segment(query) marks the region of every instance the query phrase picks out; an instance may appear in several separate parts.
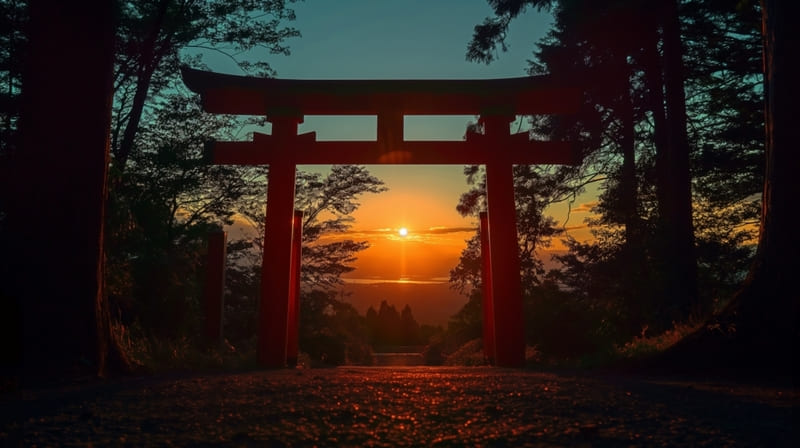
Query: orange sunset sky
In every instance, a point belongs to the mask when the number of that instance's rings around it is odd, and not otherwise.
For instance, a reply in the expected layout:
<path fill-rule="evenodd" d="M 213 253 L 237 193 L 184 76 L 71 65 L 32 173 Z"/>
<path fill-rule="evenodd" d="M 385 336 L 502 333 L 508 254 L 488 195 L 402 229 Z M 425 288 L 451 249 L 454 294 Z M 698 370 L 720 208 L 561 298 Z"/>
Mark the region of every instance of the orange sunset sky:
<path fill-rule="evenodd" d="M 460 216 L 456 209 L 460 194 L 468 189 L 462 166 L 372 165 L 367 167 L 371 173 L 384 181 L 389 190 L 382 193 L 362 196 L 361 205 L 353 215 L 355 222 L 351 231 L 341 235 L 331 235 L 331 239 L 347 238 L 370 243 L 370 248 L 360 253 L 353 272 L 345 275 L 349 281 L 416 282 L 446 282 L 450 271 L 458 262 L 458 257 L 478 227 L 477 218 Z M 588 214 L 589 204 L 575 203 L 566 227 L 572 236 L 585 241 L 589 236 L 588 231 L 581 223 Z M 567 218 L 567 205 L 560 204 L 549 211 L 562 225 Z M 549 249 L 556 251 L 564 248 L 557 238 Z M 325 171 L 323 167 L 300 166 L 300 169 Z M 550 255 L 543 251 L 543 260 L 548 261 Z M 401 235 L 399 229 L 407 229 L 407 235 Z"/>
<path fill-rule="evenodd" d="M 400 309 L 409 303 L 419 323 L 446 325 L 448 318 L 466 304 L 466 298 L 450 288 L 448 282 L 450 270 L 457 265 L 460 254 L 478 227 L 477 219 L 470 217 L 463 217 L 455 210 L 460 194 L 468 189 L 462 166 L 368 165 L 369 171 L 385 182 L 389 190 L 378 194 L 369 194 L 361 197 L 359 209 L 352 214 L 356 221 L 350 231 L 321 238 L 321 242 L 339 239 L 350 239 L 369 242 L 370 247 L 359 253 L 353 271 L 344 275 L 345 285 L 340 289 L 344 299 L 352 304 L 362 313 L 370 306 L 379 307 L 381 301 L 386 300 Z M 580 241 L 591 237 L 582 221 L 588 216 L 591 203 L 574 203 L 566 230 Z M 567 204 L 560 204 L 551 208 L 550 212 L 562 225 L 566 217 Z M 541 254 L 547 266 L 552 251 L 564 249 L 557 238 L 553 245 Z M 330 169 L 326 166 L 298 166 L 301 170 L 325 173 Z M 236 229 L 229 229 L 231 239 L 237 238 L 241 231 L 242 222 L 238 220 Z M 406 229 L 407 235 L 402 235 L 399 229 Z"/>

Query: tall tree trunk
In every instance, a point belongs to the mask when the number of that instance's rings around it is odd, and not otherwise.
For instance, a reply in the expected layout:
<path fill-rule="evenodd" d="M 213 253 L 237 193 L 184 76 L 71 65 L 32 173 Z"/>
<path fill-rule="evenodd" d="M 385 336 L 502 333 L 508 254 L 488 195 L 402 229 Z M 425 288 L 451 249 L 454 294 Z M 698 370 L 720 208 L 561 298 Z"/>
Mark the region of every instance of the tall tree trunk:
<path fill-rule="evenodd" d="M 665 136 L 666 122 L 663 87 L 664 87 L 662 63 L 658 48 L 659 40 L 657 27 L 655 20 L 650 30 L 651 34 L 645 38 L 644 63 L 644 75 L 647 92 L 647 104 L 653 118 L 653 132 L 655 151 L 656 187 L 656 198 L 659 211 L 668 209 L 669 171 L 667 159 L 667 144 Z"/>
<path fill-rule="evenodd" d="M 625 227 L 625 244 L 623 251 L 625 266 L 630 275 L 624 276 L 624 289 L 623 294 L 629 316 L 628 320 L 632 334 L 636 334 L 643 322 L 642 292 L 639 286 L 642 281 L 645 267 L 642 255 L 642 247 L 640 221 L 637 211 L 638 197 L 638 183 L 636 173 L 635 148 L 634 115 L 629 72 L 630 68 L 624 55 L 620 61 L 622 69 L 621 73 L 626 74 L 620 86 L 620 97 L 619 112 L 622 128 L 622 132 L 620 144 L 622 150 L 623 160 L 621 171 L 620 191 L 623 215 L 623 223 Z"/>
<path fill-rule="evenodd" d="M 619 112 L 622 128 L 622 132 L 620 144 L 622 150 L 623 160 L 621 171 L 621 193 L 624 218 L 626 244 L 636 245 L 637 236 L 638 218 L 637 210 L 638 184 L 636 176 L 635 151 L 633 106 L 630 91 L 630 85 L 627 81 L 622 87 L 619 108 Z"/>
<path fill-rule="evenodd" d="M 8 217 L 9 253 L 3 255 L 13 259 L 10 294 L 20 306 L 23 316 L 22 344 L 26 377 L 54 378 L 68 376 L 105 374 L 112 346 L 108 308 L 103 293 L 103 238 L 108 156 L 114 40 L 115 2 L 110 0 L 98 2 L 63 2 L 59 0 L 32 0 L 30 4 L 30 18 L 28 64 L 23 78 L 22 111 L 20 122 L 21 150 L 15 162 L 18 192 Z"/>
<path fill-rule="evenodd" d="M 776 375 L 796 374 L 794 366 L 796 346 L 800 337 L 800 294 L 795 281 L 797 264 L 793 262 L 800 248 L 800 242 L 793 215 L 793 205 L 800 192 L 797 181 L 792 177 L 800 164 L 794 120 L 796 106 L 800 100 L 797 81 L 800 77 L 800 72 L 793 60 L 800 50 L 800 43 L 791 23 L 800 13 L 797 2 L 776 0 L 761 0 L 764 41 L 766 166 L 758 249 L 745 282 L 726 308 L 696 332 L 681 341 L 653 362 L 653 366 L 664 368 L 693 363 L 695 368 L 732 367 L 749 370 L 754 374 L 772 378 Z"/>
<path fill-rule="evenodd" d="M 141 65 L 137 74 L 136 87 L 128 121 L 123 132 L 123 136 L 119 146 L 113 148 L 114 158 L 114 167 L 119 173 L 123 172 L 132 151 L 144 109 L 153 75 L 161 61 L 162 57 L 157 48 L 158 38 L 161 32 L 171 0 L 161 0 L 158 11 L 149 34 L 142 44 L 141 59 Z"/>
<path fill-rule="evenodd" d="M 800 294 L 795 284 L 796 270 L 793 260 L 797 255 L 800 244 L 792 205 L 800 195 L 797 180 L 792 178 L 800 164 L 797 147 L 795 113 L 800 96 L 797 85 L 800 73 L 793 60 L 800 50 L 800 43 L 791 23 L 798 13 L 798 3 L 778 0 L 761 0 L 764 53 L 765 128 L 766 136 L 765 144 L 766 165 L 758 248 L 748 276 L 741 290 L 727 311 L 737 313 L 738 333 L 749 342 L 759 346 L 769 341 L 773 347 L 796 343 L 798 338 L 798 312 L 800 308 Z"/>
<path fill-rule="evenodd" d="M 696 257 L 694 245 L 694 232 L 692 218 L 692 204 L 688 138 L 686 128 L 686 112 L 681 41 L 677 4 L 677 0 L 665 0 L 662 21 L 664 61 L 664 87 L 666 103 L 667 146 L 664 160 L 668 168 L 664 174 L 670 178 L 663 183 L 669 190 L 665 197 L 665 210 L 660 210 L 667 251 L 665 286 L 669 303 L 667 307 L 672 318 L 678 320 L 686 318 L 690 313 L 700 311 L 698 294 Z"/>
<path fill-rule="evenodd" d="M 655 149 L 655 189 L 659 220 L 660 237 L 654 250 L 655 257 L 651 262 L 655 267 L 654 272 L 661 274 L 657 279 L 656 287 L 651 289 L 648 295 L 651 301 L 648 305 L 657 311 L 655 323 L 658 330 L 667 328 L 672 322 L 672 317 L 663 312 L 662 308 L 672 300 L 666 285 L 673 276 L 668 275 L 671 269 L 670 239 L 666 230 L 669 222 L 664 218 L 671 216 L 671 186 L 673 181 L 667 137 L 668 129 L 665 108 L 663 64 L 659 48 L 659 18 L 650 15 L 651 26 L 646 28 L 649 33 L 645 38 L 643 59 L 644 67 L 644 77 L 647 93 L 647 106 L 652 114 L 653 126 L 653 141 Z"/>
<path fill-rule="evenodd" d="M 124 171 L 133 148 L 136 136 L 144 109 L 154 68 L 146 65 L 137 75 L 136 88 L 128 120 L 125 126 L 120 144 L 115 148 L 114 155 L 114 168 L 120 173 Z"/>

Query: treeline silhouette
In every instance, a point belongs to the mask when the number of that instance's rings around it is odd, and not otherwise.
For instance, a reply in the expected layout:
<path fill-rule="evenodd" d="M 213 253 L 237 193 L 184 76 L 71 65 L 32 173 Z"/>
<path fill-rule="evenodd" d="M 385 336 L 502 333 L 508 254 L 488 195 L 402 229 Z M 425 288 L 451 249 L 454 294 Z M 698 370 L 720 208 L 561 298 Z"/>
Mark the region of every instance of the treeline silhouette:
<path fill-rule="evenodd" d="M 413 316 L 412 310 L 407 303 L 399 314 L 393 303 L 389 304 L 383 299 L 377 312 L 371 305 L 366 312 L 365 316 L 368 339 L 372 347 L 377 351 L 394 346 L 417 346 L 427 343 L 419 325 Z"/>
<path fill-rule="evenodd" d="M 301 297 L 300 338 L 300 350 L 308 355 L 312 363 L 324 363 L 333 365 L 350 364 L 358 364 L 369 365 L 373 363 L 372 353 L 408 349 L 412 347 L 421 351 L 429 344 L 442 339 L 444 332 L 443 328 L 419 324 L 414 317 L 411 309 L 408 304 L 399 313 L 394 305 L 383 299 L 377 312 L 372 306 L 362 315 L 351 305 L 337 295 L 317 291 Z"/>

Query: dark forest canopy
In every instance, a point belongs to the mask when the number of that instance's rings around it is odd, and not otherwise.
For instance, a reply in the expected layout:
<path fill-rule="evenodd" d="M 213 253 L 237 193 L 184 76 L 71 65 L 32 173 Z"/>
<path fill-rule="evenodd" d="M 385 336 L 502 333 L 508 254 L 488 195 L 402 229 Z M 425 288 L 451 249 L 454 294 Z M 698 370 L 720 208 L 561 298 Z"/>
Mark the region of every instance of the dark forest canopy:
<path fill-rule="evenodd" d="M 576 318 L 576 310 L 587 319 L 588 337 L 626 340 L 640 333 L 663 331 L 681 321 L 701 322 L 715 311 L 726 317 L 699 328 L 725 329 L 731 337 L 737 324 L 751 336 L 755 327 L 771 328 L 769 314 L 786 312 L 788 322 L 773 345 L 797 339 L 787 328 L 796 328 L 797 298 L 772 299 L 783 267 L 771 264 L 786 257 L 765 248 L 765 238 L 787 218 L 770 219 L 772 190 L 783 181 L 770 178 L 777 170 L 764 170 L 764 95 L 773 81 L 762 74 L 762 22 L 768 36 L 771 22 L 779 28 L 786 12 L 768 14 L 758 2 L 658 1 L 606 1 L 490 0 L 495 16 L 476 26 L 466 54 L 468 59 L 491 64 L 506 48 L 505 37 L 515 17 L 530 8 L 551 10 L 556 20 L 550 33 L 537 44 L 530 65 L 531 74 L 561 75 L 584 88 L 585 108 L 570 120 L 534 119 L 533 132 L 547 137 L 566 137 L 582 145 L 585 163 L 579 170 L 536 169 L 516 172 L 518 184 L 536 182 L 536 190 L 517 189 L 518 201 L 538 210 L 553 202 L 568 200 L 591 183 L 602 182 L 596 218 L 589 222 L 597 236 L 595 242 L 568 241 L 569 253 L 559 258 L 564 268 L 547 274 L 540 270 L 528 279 L 531 313 L 558 313 Z M 478 295 L 474 248 L 469 247 L 451 276 L 461 287 L 471 284 Z M 535 227 L 520 227 L 521 242 L 540 239 L 536 247 L 544 247 L 557 228 L 543 219 Z M 462 213 L 475 213 L 476 198 L 482 195 L 483 183 L 476 182 L 476 188 L 462 198 Z M 791 54 L 792 42 L 776 30 L 776 60 Z M 766 109 L 768 119 L 788 112 L 787 103 L 776 101 Z M 773 157 L 788 141 L 767 144 L 767 168 Z M 474 180 L 479 172 L 470 167 L 465 173 Z M 767 122 L 768 142 L 776 126 Z M 777 64 L 777 80 L 786 68 Z M 748 274 L 744 290 L 734 295 Z M 554 297 L 555 289 L 571 293 Z M 780 10 L 780 2 L 765 2 Z M 777 190 L 792 190 L 787 184 Z"/>

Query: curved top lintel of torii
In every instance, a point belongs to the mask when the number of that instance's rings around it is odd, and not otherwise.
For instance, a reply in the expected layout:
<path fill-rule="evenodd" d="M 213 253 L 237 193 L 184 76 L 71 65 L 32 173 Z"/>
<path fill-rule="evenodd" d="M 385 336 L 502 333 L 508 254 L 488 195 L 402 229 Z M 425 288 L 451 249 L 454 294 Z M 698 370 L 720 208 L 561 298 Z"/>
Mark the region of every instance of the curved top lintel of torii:
<path fill-rule="evenodd" d="M 264 78 L 224 74 L 193 69 L 184 66 L 181 70 L 184 83 L 192 91 L 201 95 L 206 112 L 247 115 L 361 115 L 500 115 L 566 114 L 577 112 L 581 99 L 581 91 L 547 75 L 543 76 L 493 79 L 435 79 L 321 80 Z"/>

